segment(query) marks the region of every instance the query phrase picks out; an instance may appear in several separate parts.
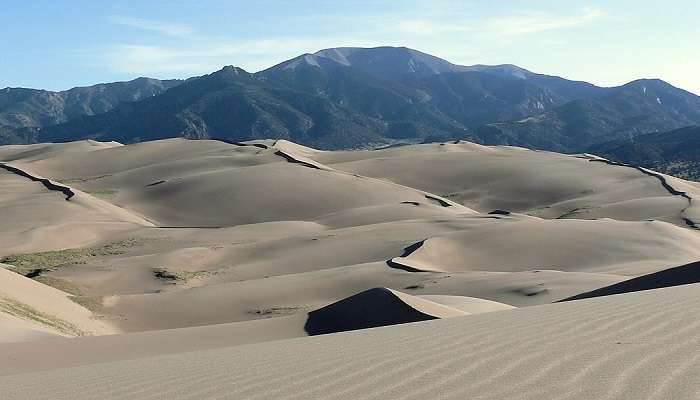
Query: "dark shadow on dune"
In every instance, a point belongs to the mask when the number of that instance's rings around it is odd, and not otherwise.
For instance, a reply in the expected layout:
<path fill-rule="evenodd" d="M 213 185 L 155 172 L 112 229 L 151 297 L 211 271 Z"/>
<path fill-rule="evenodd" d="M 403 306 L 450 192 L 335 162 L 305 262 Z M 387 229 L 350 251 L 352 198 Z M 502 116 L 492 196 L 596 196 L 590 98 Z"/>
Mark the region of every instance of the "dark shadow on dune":
<path fill-rule="evenodd" d="M 354 295 L 309 313 L 304 328 L 309 335 L 316 335 L 391 325 L 437 319 L 436 317 L 420 312 L 409 306 L 387 289 L 383 288 L 373 288 Z"/>
<path fill-rule="evenodd" d="M 394 261 L 395 258 L 386 261 L 387 265 L 392 268 L 403 270 L 409 272 L 426 272 Z M 404 248 L 404 252 L 397 258 L 403 258 L 408 256 L 414 252 L 418 249 L 423 246 L 425 240 L 423 240 L 418 242 L 408 246 L 408 247 Z"/>
<path fill-rule="evenodd" d="M 322 169 L 317 166 L 311 163 L 299 160 L 288 154 L 280 150 L 276 150 L 274 154 L 285 159 L 288 162 L 302 165 L 303 166 L 314 169 Z M 234 145 L 244 147 L 249 146 L 256 147 L 264 149 L 269 149 L 274 148 L 264 144 L 258 143 L 243 143 L 229 140 L 221 138 L 211 138 L 211 140 L 215 140 Z"/>
<path fill-rule="evenodd" d="M 502 210 L 494 210 L 490 212 L 487 214 L 492 215 L 504 215 L 506 216 L 512 214 L 508 211 Z"/>
<path fill-rule="evenodd" d="M 306 167 L 314 169 L 320 169 L 319 167 L 313 164 L 299 160 L 288 154 L 283 152 L 280 149 L 273 154 L 285 158 L 288 162 L 293 163 L 299 164 Z"/>
<path fill-rule="evenodd" d="M 619 283 L 569 297 L 558 301 L 561 302 L 619 294 L 640 291 L 669 287 L 696 283 L 700 282 L 700 261 L 692 263 L 627 280 Z"/>
<path fill-rule="evenodd" d="M 691 228 L 700 230 L 700 226 L 695 222 L 689 219 L 690 218 L 683 217 L 682 219 L 685 224 Z"/>
<path fill-rule="evenodd" d="M 394 143 L 396 144 L 391 144 L 384 146 L 371 149 L 372 151 L 376 151 L 389 149 L 407 146 L 412 144 L 408 143 Z"/>
<path fill-rule="evenodd" d="M 446 201 L 437 197 L 426 194 L 425 197 L 427 199 L 432 200 L 437 202 L 443 207 L 450 207 L 453 205 Z"/>
<path fill-rule="evenodd" d="M 258 143 L 245 143 L 234 141 L 228 139 L 222 138 L 210 138 L 210 140 L 220 141 L 221 142 L 225 143 L 242 147 L 256 147 L 264 149 L 268 149 L 268 146 L 264 144 Z"/>
<path fill-rule="evenodd" d="M 145 185 L 145 187 L 150 187 L 158 185 L 167 182 L 164 180 L 161 180 Z"/>
<path fill-rule="evenodd" d="M 66 196 L 65 200 L 70 200 L 75 194 L 72 189 L 66 186 L 56 184 L 45 178 L 40 178 L 32 175 L 18 168 L 10 166 L 4 163 L 0 163 L 0 167 L 10 172 L 21 176 L 29 179 L 33 181 L 42 183 L 46 188 L 52 191 L 58 191 L 62 193 Z"/>

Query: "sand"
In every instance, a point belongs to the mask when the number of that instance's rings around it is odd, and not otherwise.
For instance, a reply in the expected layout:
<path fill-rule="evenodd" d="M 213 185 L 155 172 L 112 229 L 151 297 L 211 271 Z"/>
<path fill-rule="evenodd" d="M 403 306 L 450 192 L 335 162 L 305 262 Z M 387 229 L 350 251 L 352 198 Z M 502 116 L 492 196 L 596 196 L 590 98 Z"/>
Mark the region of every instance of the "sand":
<path fill-rule="evenodd" d="M 700 256 L 697 201 L 700 185 L 631 166 L 616 164 L 592 155 L 565 155 L 504 146 L 483 146 L 465 142 L 405 146 L 369 151 L 324 152 L 285 141 L 263 140 L 237 144 L 211 140 L 172 139 L 128 145 L 92 141 L 0 147 L 0 231 L 0 260 L 28 260 L 29 266 L 3 265 L 0 269 L 0 296 L 50 317 L 36 318 L 0 307 L 0 358 L 13 361 L 0 365 L 0 393 L 22 399 L 22 387 L 36 381 L 24 398 L 194 398 L 222 396 L 229 398 L 480 398 L 692 398 L 699 386 L 689 371 L 697 364 L 692 351 L 698 327 L 693 317 L 699 303 L 693 270 Z M 47 267 L 33 263 L 55 260 Z"/>
<path fill-rule="evenodd" d="M 597 398 L 620 399 L 694 399 L 700 389 L 700 378 L 697 374 L 700 322 L 694 316 L 700 304 L 697 284 L 563 303 L 306 338 L 175 354 L 0 377 L 0 386 L 6 399 L 170 398 L 355 399 L 413 398 L 417 399 L 452 398 L 584 399 Z"/>
<path fill-rule="evenodd" d="M 481 212 L 500 210 L 526 213 L 547 218 L 571 218 L 584 219 L 613 218 L 621 220 L 636 220 L 657 219 L 685 226 L 685 217 L 693 219 L 698 216 L 697 201 L 688 209 L 688 199 L 672 194 L 662 185 L 659 179 L 634 168 L 607 164 L 598 157 L 587 155 L 568 155 L 504 146 L 480 146 L 464 142 L 454 143 L 415 145 L 371 151 L 339 152 L 323 152 L 313 156 L 314 159 L 336 169 L 383 179 L 435 193 Z M 658 174 L 679 190 L 689 193 L 691 197 L 699 198 L 700 192 L 697 185 Z"/>
<path fill-rule="evenodd" d="M 35 333 L 40 332 L 58 336 L 66 336 L 70 337 L 99 334 L 118 333 L 117 329 L 101 321 L 95 319 L 91 311 L 71 300 L 69 294 L 4 269 L 9 266 L 0 264 L 0 314 L 3 318 L 0 333 L 0 342 L 24 341 L 35 338 Z M 38 335 L 43 337 L 48 335 Z"/>

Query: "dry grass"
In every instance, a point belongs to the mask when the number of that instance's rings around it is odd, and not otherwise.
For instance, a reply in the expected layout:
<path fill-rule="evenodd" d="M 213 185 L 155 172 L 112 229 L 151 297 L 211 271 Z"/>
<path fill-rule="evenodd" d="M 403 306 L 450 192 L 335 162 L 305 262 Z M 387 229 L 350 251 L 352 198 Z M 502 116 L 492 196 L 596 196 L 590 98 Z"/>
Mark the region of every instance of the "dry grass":
<path fill-rule="evenodd" d="M 131 248 L 143 244 L 144 239 L 128 239 L 98 247 L 70 249 L 13 255 L 2 258 L 0 262 L 11 265 L 11 270 L 22 275 L 34 278 L 44 272 L 68 265 L 85 263 L 89 259 L 94 257 L 103 256 L 118 255 L 126 253 Z"/>
<path fill-rule="evenodd" d="M 82 291 L 80 287 L 67 280 L 59 278 L 44 275 L 40 275 L 33 279 L 39 282 L 57 289 L 69 294 L 76 296 L 82 295 Z"/>
<path fill-rule="evenodd" d="M 47 326 L 67 335 L 74 336 L 82 336 L 87 334 L 74 325 L 68 322 L 35 309 L 30 306 L 11 299 L 4 298 L 0 298 L 0 311 L 4 312 L 19 318 L 35 322 Z"/>
<path fill-rule="evenodd" d="M 207 271 L 189 271 L 181 270 L 173 271 L 163 268 L 154 268 L 153 271 L 154 276 L 158 278 L 173 282 L 174 283 L 181 282 L 185 283 L 191 280 L 196 279 L 201 279 L 211 274 Z"/>
<path fill-rule="evenodd" d="M 103 296 L 84 296 L 80 295 L 76 296 L 69 296 L 69 299 L 87 309 L 93 312 L 97 312 L 101 310 L 103 306 Z"/>

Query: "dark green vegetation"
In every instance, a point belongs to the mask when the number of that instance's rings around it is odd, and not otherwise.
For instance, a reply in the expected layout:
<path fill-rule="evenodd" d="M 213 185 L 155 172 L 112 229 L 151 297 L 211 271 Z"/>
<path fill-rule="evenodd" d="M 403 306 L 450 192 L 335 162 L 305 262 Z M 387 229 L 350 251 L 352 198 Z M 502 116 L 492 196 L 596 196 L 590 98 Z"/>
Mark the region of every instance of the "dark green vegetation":
<path fill-rule="evenodd" d="M 533 73 L 513 65 L 487 66 L 462 66 L 407 48 L 380 47 L 371 49 L 347 48 L 328 49 L 298 57 L 254 74 L 235 67 L 227 67 L 208 75 L 189 79 L 167 90 L 164 83 L 157 87 L 163 91 L 116 104 L 55 118 L 30 117 L 36 122 L 23 126 L 42 126 L 41 130 L 13 125 L 0 138 L 0 142 L 55 141 L 89 138 L 120 141 L 126 143 L 171 137 L 219 138 L 237 141 L 264 138 L 281 138 L 316 147 L 329 149 L 369 147 L 393 143 L 464 139 L 486 144 L 505 144 L 566 152 L 584 151 L 593 145 L 654 132 L 670 130 L 700 123 L 700 97 L 658 80 L 639 80 L 616 88 L 601 88 L 588 83 Z M 0 115 L 5 115 L 12 102 L 0 102 Z"/>
<path fill-rule="evenodd" d="M 700 127 L 696 126 L 674 130 L 669 132 L 660 132 L 643 135 L 632 138 L 618 140 L 593 146 L 590 151 L 613 160 L 645 167 L 686 179 L 700 180 Z"/>

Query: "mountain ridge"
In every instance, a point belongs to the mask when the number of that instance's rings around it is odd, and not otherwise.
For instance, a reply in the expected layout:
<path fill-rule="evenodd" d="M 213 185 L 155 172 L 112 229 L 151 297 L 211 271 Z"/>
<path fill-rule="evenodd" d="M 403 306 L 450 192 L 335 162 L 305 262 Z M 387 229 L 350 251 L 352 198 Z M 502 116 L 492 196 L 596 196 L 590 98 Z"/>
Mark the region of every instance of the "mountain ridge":
<path fill-rule="evenodd" d="M 62 91 L 51 91 L 40 89 L 7 87 L 0 90 L 0 144 L 4 137 L 14 137 L 18 141 L 18 135 L 25 135 L 25 141 L 30 141 L 27 137 L 33 129 L 63 123 L 71 119 L 86 115 L 93 115 L 108 112 L 120 103 L 137 101 L 157 95 L 172 87 L 179 85 L 182 80 L 159 80 L 151 78 L 141 77 L 132 80 L 76 87 Z"/>
<path fill-rule="evenodd" d="M 6 143 L 24 137 L 28 141 L 50 141 L 86 138 L 132 142 L 170 137 L 206 138 L 215 137 L 230 140 L 248 140 L 266 137 L 289 140 L 326 149 L 364 148 L 401 142 L 465 139 L 484 144 L 504 144 L 568 152 L 581 151 L 593 145 L 624 137 L 700 124 L 700 97 L 659 80 L 635 80 L 619 87 L 603 88 L 586 82 L 535 73 L 511 64 L 462 66 L 413 49 L 386 46 L 374 48 L 332 48 L 304 54 L 253 74 L 231 65 L 210 74 L 179 81 L 175 94 L 167 90 L 134 102 L 122 102 L 100 113 L 85 112 L 66 121 L 8 130 Z"/>

